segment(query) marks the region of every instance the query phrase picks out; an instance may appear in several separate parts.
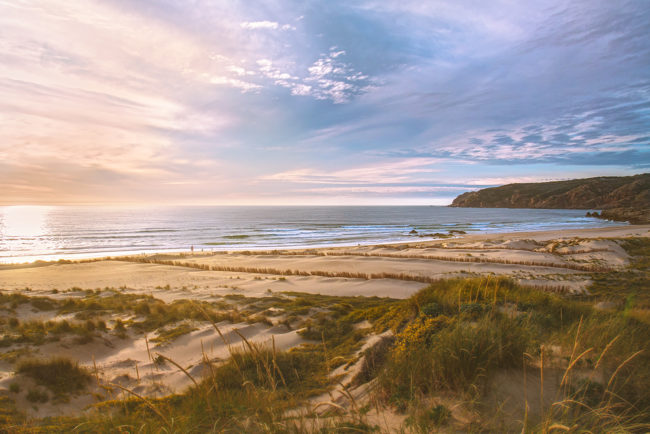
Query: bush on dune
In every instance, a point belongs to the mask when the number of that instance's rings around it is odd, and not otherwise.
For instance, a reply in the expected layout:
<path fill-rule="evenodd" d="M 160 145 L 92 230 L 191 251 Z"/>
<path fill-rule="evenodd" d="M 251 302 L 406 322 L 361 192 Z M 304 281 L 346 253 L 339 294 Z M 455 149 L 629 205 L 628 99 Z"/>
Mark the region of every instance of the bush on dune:
<path fill-rule="evenodd" d="M 409 318 L 405 326 L 396 329 L 396 342 L 389 355 L 385 368 L 379 375 L 381 397 L 403 409 L 424 398 L 440 392 L 468 393 L 479 400 L 490 376 L 499 370 L 524 368 L 524 363 L 539 359 L 542 346 L 548 344 L 561 348 L 561 354 L 556 356 L 556 363 L 565 364 L 566 372 L 562 385 L 563 399 L 543 416 L 546 424 L 576 422 L 592 427 L 650 427 L 650 391 L 647 387 L 650 377 L 650 344 L 647 340 L 650 326 L 620 312 L 603 312 L 595 310 L 585 302 L 524 288 L 507 279 L 489 278 L 440 281 L 418 292 L 401 306 L 402 314 Z M 579 380 L 587 371 L 593 378 L 605 378 L 605 384 Z"/>
<path fill-rule="evenodd" d="M 37 384 L 49 388 L 53 393 L 62 395 L 81 391 L 87 386 L 92 377 L 88 371 L 69 359 L 60 357 L 57 357 L 46 360 L 34 359 L 29 359 L 19 362 L 16 368 L 16 373 L 25 375 L 33 379 Z"/>

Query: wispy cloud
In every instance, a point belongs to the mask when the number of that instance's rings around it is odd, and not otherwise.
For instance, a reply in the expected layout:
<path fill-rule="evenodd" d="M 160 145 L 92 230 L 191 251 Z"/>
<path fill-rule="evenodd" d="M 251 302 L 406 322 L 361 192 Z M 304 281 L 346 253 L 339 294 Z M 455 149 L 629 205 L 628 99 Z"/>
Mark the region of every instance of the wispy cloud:
<path fill-rule="evenodd" d="M 235 78 L 220 76 L 213 76 L 209 78 L 209 82 L 215 84 L 226 85 L 234 87 L 240 89 L 244 92 L 254 91 L 262 88 L 262 86 L 251 82 L 245 81 Z"/>
<path fill-rule="evenodd" d="M 278 29 L 286 31 L 289 30 L 296 30 L 296 27 L 290 24 L 286 24 L 280 25 L 279 23 L 272 21 L 268 21 L 257 21 L 251 22 L 247 21 L 240 24 L 241 27 L 245 29 L 255 30 L 260 29 L 267 29 L 276 30 Z"/>
<path fill-rule="evenodd" d="M 300 169 L 282 172 L 262 177 L 263 180 L 284 181 L 295 183 L 324 184 L 378 184 L 412 182 L 415 180 L 414 176 L 419 175 L 437 173 L 435 165 L 443 161 L 438 159 L 421 158 L 414 158 L 376 164 L 340 170 L 326 171 L 315 169 Z"/>
<path fill-rule="evenodd" d="M 489 131 L 465 136 L 461 139 L 435 148 L 442 155 L 480 161 L 552 161 L 580 159 L 589 154 L 620 153 L 636 149 L 639 144 L 647 140 L 646 134 L 640 131 L 636 134 L 611 134 L 604 116 L 595 111 L 554 120 L 541 125 L 533 125 L 496 131 Z"/>
<path fill-rule="evenodd" d="M 451 192 L 456 193 L 460 190 L 476 190 L 480 188 L 476 187 L 442 186 L 367 186 L 361 187 L 358 186 L 354 187 L 325 187 L 306 189 L 297 189 L 294 191 L 305 193 L 332 194 L 365 194 L 369 193 L 376 194 L 393 194 L 416 193 L 428 193 Z"/>
<path fill-rule="evenodd" d="M 475 178 L 464 179 L 463 182 L 471 186 L 496 186 L 517 183 L 525 183 L 546 182 L 564 180 L 568 178 L 550 178 L 546 176 L 540 175 L 538 176 L 522 176 L 500 177 L 492 177 L 475 179 Z"/>
<path fill-rule="evenodd" d="M 240 24 L 242 28 L 247 29 L 274 29 L 274 30 L 279 28 L 279 24 L 277 22 L 267 21 L 256 21 L 254 22 L 243 22 Z"/>
<path fill-rule="evenodd" d="M 342 61 L 347 51 L 338 49 L 338 46 L 332 46 L 327 54 L 320 57 L 308 68 L 309 75 L 304 81 L 309 84 L 309 93 L 318 99 L 330 99 L 336 103 L 344 103 L 349 101 L 352 96 L 363 93 L 368 83 L 369 77 L 361 72 L 357 71 L 349 64 Z M 305 84 L 300 89 L 305 90 Z"/>

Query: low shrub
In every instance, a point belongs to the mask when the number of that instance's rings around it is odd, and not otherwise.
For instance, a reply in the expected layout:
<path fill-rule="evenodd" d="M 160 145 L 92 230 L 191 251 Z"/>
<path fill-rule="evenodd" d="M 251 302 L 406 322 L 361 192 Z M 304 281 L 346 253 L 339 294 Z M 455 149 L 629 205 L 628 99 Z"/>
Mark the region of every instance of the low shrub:
<path fill-rule="evenodd" d="M 521 366 L 524 352 L 531 346 L 532 340 L 524 325 L 516 320 L 497 314 L 483 316 L 475 323 L 442 316 L 415 321 L 398 334 L 396 344 L 381 380 L 386 395 L 396 399 L 410 400 L 422 393 L 430 393 L 436 390 L 456 390 L 467 391 L 473 387 L 482 385 L 492 371 L 498 369 Z"/>
<path fill-rule="evenodd" d="M 16 368 L 17 373 L 30 377 L 39 385 L 45 386 L 57 395 L 78 392 L 84 389 L 92 378 L 90 372 L 68 358 L 56 357 L 47 360 L 35 359 L 29 359 L 19 362 Z"/>
<path fill-rule="evenodd" d="M 48 402 L 49 398 L 49 396 L 46 392 L 39 389 L 30 389 L 27 394 L 26 398 L 29 402 L 36 403 L 44 403 Z"/>

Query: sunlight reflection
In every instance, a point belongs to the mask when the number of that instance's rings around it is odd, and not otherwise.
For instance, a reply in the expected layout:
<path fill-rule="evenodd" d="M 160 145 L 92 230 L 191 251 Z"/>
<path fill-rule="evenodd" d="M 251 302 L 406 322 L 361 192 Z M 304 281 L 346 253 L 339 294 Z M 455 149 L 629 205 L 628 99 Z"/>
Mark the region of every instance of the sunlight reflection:
<path fill-rule="evenodd" d="M 9 207 L 0 208 L 0 232 L 3 237 L 33 237 L 45 234 L 47 229 L 47 219 L 52 207 L 44 206 L 11 206 Z"/>

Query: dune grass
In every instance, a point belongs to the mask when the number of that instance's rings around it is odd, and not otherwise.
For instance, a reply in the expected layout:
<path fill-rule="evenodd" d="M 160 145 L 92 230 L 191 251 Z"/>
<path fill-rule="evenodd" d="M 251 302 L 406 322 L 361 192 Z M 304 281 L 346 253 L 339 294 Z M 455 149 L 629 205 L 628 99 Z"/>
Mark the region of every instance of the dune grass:
<path fill-rule="evenodd" d="M 41 345 L 48 342 L 55 342 L 60 340 L 64 336 L 70 334 L 75 335 L 77 340 L 87 342 L 92 341 L 97 331 L 106 331 L 106 323 L 102 320 L 94 321 L 89 319 L 84 322 L 63 320 L 55 320 L 43 321 L 37 320 L 21 321 L 14 317 L 5 321 L 0 318 L 0 329 L 3 333 L 3 337 L 0 340 L 0 348 L 7 347 L 15 344 L 32 345 Z"/>
<path fill-rule="evenodd" d="M 436 281 L 404 301 L 373 297 L 338 297 L 297 293 L 271 293 L 265 297 L 226 296 L 223 303 L 193 302 L 167 303 L 140 295 L 122 309 L 137 316 L 128 325 L 144 330 L 158 329 L 185 319 L 210 322 L 218 333 L 218 322 L 228 319 L 225 309 L 231 308 L 231 321 L 258 316 L 294 318 L 288 322 L 312 343 L 287 351 L 276 351 L 272 345 L 262 346 L 243 341 L 224 363 L 203 359 L 205 377 L 191 379 L 196 384 L 183 393 L 159 399 L 147 398 L 113 385 L 105 385 L 129 398 L 99 404 L 102 411 L 90 416 L 49 420 L 48 430 L 64 432 L 80 425 L 87 431 L 192 432 L 368 432 L 376 429 L 365 416 L 369 408 L 355 404 L 343 409 L 330 402 L 324 415 L 310 405 L 308 399 L 339 386 L 331 373 L 335 367 L 354 361 L 367 334 L 392 331 L 394 338 L 387 338 L 365 352 L 363 369 L 355 380 L 356 384 L 372 381 L 378 406 L 388 412 L 407 412 L 404 432 L 426 432 L 447 425 L 450 430 L 491 431 L 498 425 L 481 413 L 481 403 L 496 373 L 549 368 L 564 370 L 553 405 L 547 405 L 536 419 L 522 413 L 519 428 L 527 432 L 586 429 L 592 431 L 648 431 L 650 425 L 650 325 L 624 309 L 603 311 L 592 308 L 600 296 L 569 297 L 524 287 L 505 277 L 488 277 Z M 454 399 L 479 416 L 465 425 L 459 424 L 448 407 L 431 401 L 440 394 Z M 31 421 L 25 428 L 38 430 L 46 421 Z M 638 289 L 621 287 L 621 296 L 628 298 Z M 641 259 L 631 271 L 645 272 Z M 369 321 L 371 328 L 357 329 L 357 323 Z M 631 247 L 645 252 L 645 243 Z"/>
<path fill-rule="evenodd" d="M 16 373 L 32 378 L 39 385 L 47 387 L 50 391 L 56 395 L 65 395 L 82 391 L 90 381 L 92 377 L 88 371 L 69 359 L 61 357 L 46 359 L 28 359 L 20 361 L 16 367 Z"/>
<path fill-rule="evenodd" d="M 45 343 L 57 341 L 67 335 L 75 335 L 77 343 L 89 343 L 100 332 L 109 332 L 106 322 L 103 318 L 118 315 L 132 317 L 129 319 L 119 319 L 115 321 L 114 332 L 124 337 L 128 327 L 140 332 L 150 332 L 158 330 L 168 340 L 188 332 L 177 329 L 174 336 L 170 335 L 171 331 L 166 328 L 172 324 L 187 320 L 205 321 L 203 314 L 196 309 L 196 302 L 202 306 L 203 311 L 208 312 L 209 319 L 216 322 L 229 321 L 235 323 L 255 320 L 239 312 L 237 307 L 225 302 L 198 302 L 187 300 L 178 300 L 171 303 L 166 303 L 150 295 L 125 293 L 111 288 L 103 291 L 86 290 L 83 297 L 62 300 L 45 297 L 33 297 L 19 293 L 7 294 L 0 293 L 0 305 L 4 303 L 12 305 L 30 304 L 34 306 L 48 306 L 48 310 L 53 310 L 57 315 L 74 314 L 74 320 L 62 320 L 56 319 L 47 321 L 37 320 L 22 321 L 14 316 L 0 317 L 0 348 L 17 344 L 28 345 L 41 345 Z M 264 321 L 261 317 L 256 320 Z"/>
<path fill-rule="evenodd" d="M 333 278 L 360 279 L 366 280 L 383 279 L 391 279 L 424 283 L 434 283 L 442 279 L 438 278 L 419 274 L 383 272 L 379 273 L 372 273 L 341 271 L 333 271 L 313 270 L 309 271 L 296 269 L 282 269 L 267 267 L 255 267 L 224 265 L 212 265 L 192 262 L 146 257 L 121 257 L 120 260 L 132 262 L 184 267 L 208 271 L 235 272 L 284 276 L 315 276 Z M 609 270 L 599 266 L 569 264 L 558 268 L 567 268 L 585 271 L 598 271 L 603 272 Z M 566 292 L 570 290 L 569 286 L 548 284 L 538 289 L 546 289 L 558 292 Z M 462 258 L 452 258 L 451 261 L 458 262 L 486 262 L 480 258 L 475 261 Z M 530 263 L 526 265 L 537 266 L 543 265 Z M 544 266 L 555 267 L 545 264 Z"/>
<path fill-rule="evenodd" d="M 169 328 L 159 331 L 158 336 L 150 340 L 150 341 L 159 345 L 163 345 L 172 341 L 179 337 L 189 333 L 193 331 L 197 330 L 197 328 L 187 323 L 181 323 L 174 327 Z"/>
<path fill-rule="evenodd" d="M 10 292 L 0 292 L 0 308 L 11 312 L 15 312 L 15 309 L 24 304 L 30 304 L 35 309 L 41 311 L 48 311 L 56 309 L 59 305 L 59 301 L 48 297 L 31 296 L 15 291 Z"/>
<path fill-rule="evenodd" d="M 401 259 L 413 259 L 452 262 L 475 263 L 487 263 L 511 265 L 520 265 L 530 267 L 550 267 L 592 272 L 603 272 L 612 271 L 610 267 L 592 263 L 556 262 L 545 260 L 527 260 L 507 259 L 496 257 L 489 257 L 467 256 L 419 253 L 412 254 L 402 253 L 346 251 L 345 250 L 325 251 L 311 249 L 309 250 L 281 250 L 259 251 L 215 252 L 209 256 L 220 255 L 268 256 L 347 256 Z M 168 259 L 147 257 L 121 257 L 120 260 L 154 263 L 166 265 L 180 265 L 188 267 L 207 269 L 205 267 L 215 271 L 241 271 L 242 267 L 212 265 L 196 262 L 187 262 L 174 260 L 185 258 L 184 254 L 176 257 L 172 256 Z M 484 250 L 490 250 L 495 248 L 458 247 L 454 248 L 445 247 L 445 249 Z M 572 252 L 572 254 L 602 251 L 607 251 L 607 249 L 591 249 L 587 250 Z M 297 270 L 274 270 L 275 272 L 270 274 L 296 273 Z M 499 249 L 509 249 L 499 245 Z M 380 246 L 389 248 L 392 246 Z"/>
<path fill-rule="evenodd" d="M 607 273 L 596 273 L 592 275 L 592 285 L 588 288 L 595 298 L 615 302 L 620 308 L 650 310 L 650 238 L 632 238 L 621 240 L 621 245 L 631 257 L 631 265 L 624 270 Z M 644 316 L 650 321 L 650 314 Z"/>
<path fill-rule="evenodd" d="M 14 400 L 10 397 L 6 396 L 0 396 L 0 427 L 10 427 L 12 426 L 17 427 L 13 430 L 18 431 L 25 423 L 25 415 L 18 411 L 15 404 Z"/>
<path fill-rule="evenodd" d="M 454 392 L 474 401 L 479 401 L 492 374 L 503 369 L 520 369 L 539 360 L 543 345 L 557 345 L 562 350 L 553 363 L 565 366 L 569 373 L 558 405 L 551 408 L 545 418 L 555 424 L 572 424 L 578 421 L 612 429 L 619 425 L 632 428 L 640 424 L 648 429 L 650 421 L 650 344 L 647 339 L 650 329 L 649 325 L 617 312 L 603 312 L 595 310 L 585 302 L 523 288 L 506 279 L 471 279 L 450 281 L 428 287 L 416 294 L 402 306 L 403 313 L 410 317 L 405 326 L 397 329 L 396 342 L 390 352 L 384 369 L 379 375 L 381 397 L 388 403 L 404 410 L 415 405 L 426 397 L 442 392 Z M 586 371 L 593 377 L 589 383 L 579 383 Z M 604 385 L 593 378 L 605 378 L 610 381 Z M 539 427 L 542 431 L 549 428 L 548 424 Z M 601 395 L 594 395 L 593 390 L 601 390 Z"/>

